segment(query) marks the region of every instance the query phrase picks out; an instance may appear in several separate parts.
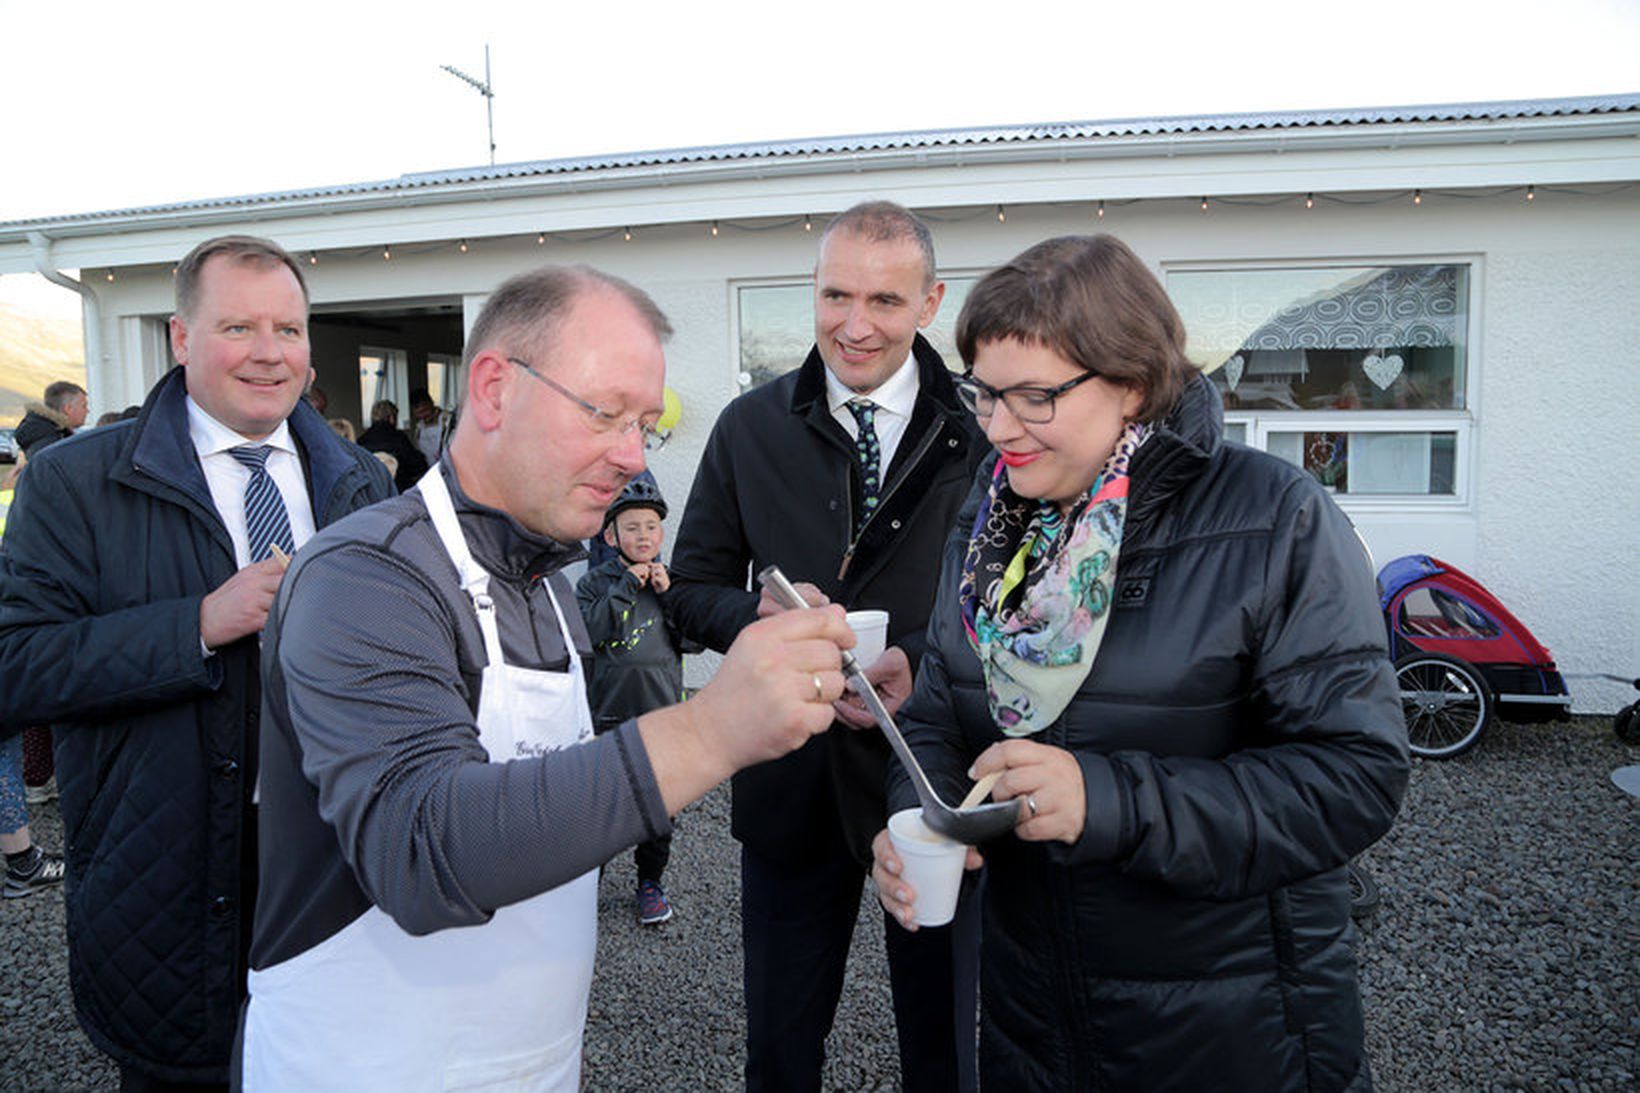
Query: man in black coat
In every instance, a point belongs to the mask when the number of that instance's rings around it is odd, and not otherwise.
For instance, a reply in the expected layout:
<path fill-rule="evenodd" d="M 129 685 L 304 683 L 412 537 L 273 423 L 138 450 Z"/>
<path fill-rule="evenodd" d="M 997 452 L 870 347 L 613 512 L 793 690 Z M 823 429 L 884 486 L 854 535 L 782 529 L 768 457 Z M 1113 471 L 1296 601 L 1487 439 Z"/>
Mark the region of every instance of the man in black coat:
<path fill-rule="evenodd" d="M 846 210 L 822 234 L 815 280 L 816 345 L 800 368 L 735 399 L 714 426 L 682 520 L 672 566 L 672 604 L 684 636 L 721 651 L 746 624 L 779 608 L 748 587 L 748 573 L 777 563 L 811 600 L 889 612 L 889 649 L 867 670 L 892 710 L 908 695 L 934 596 L 939 553 L 986 446 L 937 352 L 917 332 L 933 321 L 943 295 L 927 226 L 899 205 L 877 201 Z M 733 832 L 742 845 L 742 907 L 748 1041 L 747 1082 L 749 1089 L 819 1089 L 825 1042 L 839 997 L 873 836 L 886 824 L 887 745 L 860 704 L 839 702 L 834 727 L 789 757 L 744 771 L 733 780 Z M 974 971 L 977 923 L 970 900 L 952 927 L 886 932 L 905 1089 L 970 1088 L 974 1082 Z"/>
<path fill-rule="evenodd" d="M 398 413 L 396 405 L 391 400 L 380 400 L 373 405 L 371 411 L 371 426 L 358 437 L 358 445 L 373 453 L 380 452 L 393 456 L 397 468 L 394 475 L 395 484 L 401 492 L 412 488 L 428 470 L 428 462 L 406 434 L 397 427 Z"/>
<path fill-rule="evenodd" d="M 310 377 L 306 287 L 296 260 L 271 241 L 230 235 L 201 243 L 178 265 L 170 344 L 180 363 L 152 389 L 138 417 L 57 443 L 34 460 L 17 493 L 0 569 L 0 723 L 53 722 L 68 861 L 66 904 L 70 975 L 78 1017 L 90 1040 L 119 1064 L 124 1089 L 225 1088 L 236 1021 L 244 993 L 256 875 L 255 803 L 261 630 L 284 571 L 284 560 L 320 527 L 393 493 L 384 468 L 362 450 L 342 442 L 299 396 Z"/>
<path fill-rule="evenodd" d="M 87 392 L 77 384 L 67 380 L 54 382 L 46 387 L 42 403 L 29 403 L 14 433 L 15 443 L 26 458 L 31 458 L 50 444 L 67 437 L 84 424 L 88 411 Z"/>

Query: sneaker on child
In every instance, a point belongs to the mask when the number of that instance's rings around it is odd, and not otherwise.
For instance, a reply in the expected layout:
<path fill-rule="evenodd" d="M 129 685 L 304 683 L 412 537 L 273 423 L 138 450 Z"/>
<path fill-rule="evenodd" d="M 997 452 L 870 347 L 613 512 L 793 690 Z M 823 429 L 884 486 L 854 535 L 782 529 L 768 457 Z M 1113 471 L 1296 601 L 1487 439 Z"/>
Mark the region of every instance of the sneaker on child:
<path fill-rule="evenodd" d="M 643 925 L 655 925 L 666 921 L 672 917 L 673 912 L 665 891 L 659 883 L 651 880 L 642 880 L 639 885 L 637 896 L 638 920 Z"/>
<path fill-rule="evenodd" d="M 3 898 L 10 899 L 26 897 L 37 891 L 59 884 L 63 881 L 65 869 L 64 861 L 61 855 L 43 851 L 37 845 L 33 850 L 31 864 L 13 864 L 8 861 L 3 890 Z"/>

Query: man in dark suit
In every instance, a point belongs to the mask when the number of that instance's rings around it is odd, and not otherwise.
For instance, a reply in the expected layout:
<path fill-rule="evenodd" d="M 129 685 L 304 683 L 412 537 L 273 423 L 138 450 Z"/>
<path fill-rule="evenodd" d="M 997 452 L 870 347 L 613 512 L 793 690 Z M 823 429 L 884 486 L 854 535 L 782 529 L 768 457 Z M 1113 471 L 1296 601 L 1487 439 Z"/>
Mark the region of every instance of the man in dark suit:
<path fill-rule="evenodd" d="M 201 243 L 178 265 L 171 345 L 179 364 L 154 387 L 137 418 L 63 440 L 34 458 L 15 499 L 0 575 L 0 723 L 51 722 L 55 729 L 62 814 L 69 837 L 66 905 L 70 977 L 79 1021 L 93 1043 L 119 1063 L 124 1090 L 226 1088 L 232 1041 L 245 986 L 257 864 L 254 792 L 260 707 L 259 638 L 288 558 L 318 529 L 393 492 L 384 467 L 361 449 L 341 441 L 300 395 L 310 379 L 307 292 L 300 265 L 276 243 L 229 235 Z"/>
<path fill-rule="evenodd" d="M 393 456 L 396 466 L 394 477 L 396 486 L 402 493 L 414 486 L 428 470 L 428 462 L 406 434 L 397 427 L 398 409 L 391 400 L 380 400 L 371 407 L 371 426 L 357 438 L 358 445 L 373 453 L 383 453 Z"/>
<path fill-rule="evenodd" d="M 721 650 L 752 620 L 780 609 L 747 586 L 748 571 L 777 563 L 811 601 L 890 612 L 889 648 L 867 671 L 892 710 L 908 695 L 933 601 L 941 547 L 986 446 L 938 354 L 917 332 L 933 321 L 943 296 L 927 227 L 907 209 L 875 201 L 842 212 L 823 232 L 815 277 L 815 346 L 799 368 L 734 400 L 714 426 L 683 517 L 672 562 L 672 605 L 686 637 Z M 742 847 L 742 904 L 748 1039 L 747 1084 L 750 1089 L 819 1089 L 825 1043 L 839 998 L 872 837 L 885 826 L 888 747 L 861 705 L 839 701 L 837 724 L 791 756 L 744 771 L 734 779 L 733 830 Z M 974 1086 L 974 974 L 978 912 L 969 899 L 953 927 L 886 932 L 905 1089 L 945 1089 Z"/>

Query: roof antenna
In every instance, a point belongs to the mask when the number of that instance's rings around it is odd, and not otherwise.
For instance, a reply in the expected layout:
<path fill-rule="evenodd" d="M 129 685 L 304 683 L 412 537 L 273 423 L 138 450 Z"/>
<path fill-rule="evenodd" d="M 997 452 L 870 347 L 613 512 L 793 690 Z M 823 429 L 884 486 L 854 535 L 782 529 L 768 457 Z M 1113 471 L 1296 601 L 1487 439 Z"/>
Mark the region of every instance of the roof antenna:
<path fill-rule="evenodd" d="M 485 75 L 482 82 L 449 64 L 439 66 L 444 70 L 475 88 L 486 100 L 489 145 L 490 167 L 495 165 L 495 145 L 493 123 L 493 105 L 494 93 L 490 77 L 490 56 L 489 45 L 485 44 Z"/>

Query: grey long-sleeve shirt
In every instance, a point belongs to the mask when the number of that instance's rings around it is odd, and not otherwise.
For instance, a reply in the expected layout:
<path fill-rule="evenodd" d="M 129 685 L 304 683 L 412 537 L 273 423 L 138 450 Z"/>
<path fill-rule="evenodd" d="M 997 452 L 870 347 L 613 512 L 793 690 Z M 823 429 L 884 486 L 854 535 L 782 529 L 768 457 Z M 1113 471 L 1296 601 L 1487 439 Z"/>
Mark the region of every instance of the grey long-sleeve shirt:
<path fill-rule="evenodd" d="M 418 490 L 340 521 L 307 543 L 288 572 L 265 633 L 261 748 L 261 880 L 250 964 L 260 970 L 308 950 L 377 905 L 413 935 L 486 922 L 497 908 L 535 896 L 598 866 L 622 850 L 670 831 L 671 824 L 633 721 L 590 742 L 533 759 L 491 764 L 479 741 L 475 717 L 485 653 L 474 611 L 433 528 Z M 545 583 L 550 580 L 584 662 L 590 651 L 569 584 L 557 569 L 581 556 L 578 550 L 529 533 L 506 515 L 468 500 L 446 465 L 444 473 L 472 554 L 489 571 L 504 654 L 511 665 L 567 671 L 570 657 Z"/>

